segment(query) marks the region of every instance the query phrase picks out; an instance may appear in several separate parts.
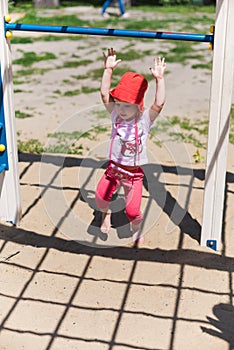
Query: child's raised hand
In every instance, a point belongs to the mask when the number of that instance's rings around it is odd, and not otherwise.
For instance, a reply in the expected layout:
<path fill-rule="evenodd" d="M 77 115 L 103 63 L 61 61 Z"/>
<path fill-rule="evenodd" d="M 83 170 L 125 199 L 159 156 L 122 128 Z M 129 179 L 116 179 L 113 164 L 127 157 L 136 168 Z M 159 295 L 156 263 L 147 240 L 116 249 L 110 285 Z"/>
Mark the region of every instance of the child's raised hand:
<path fill-rule="evenodd" d="M 164 72 L 166 68 L 165 58 L 158 57 L 154 59 L 154 66 L 150 68 L 151 72 L 155 79 L 159 79 L 163 78 L 164 74 Z"/>
<path fill-rule="evenodd" d="M 121 59 L 116 60 L 116 51 L 112 48 L 110 49 L 108 49 L 108 51 L 107 55 L 103 52 L 104 61 L 104 65 L 107 70 L 109 68 L 114 69 L 121 61 Z"/>

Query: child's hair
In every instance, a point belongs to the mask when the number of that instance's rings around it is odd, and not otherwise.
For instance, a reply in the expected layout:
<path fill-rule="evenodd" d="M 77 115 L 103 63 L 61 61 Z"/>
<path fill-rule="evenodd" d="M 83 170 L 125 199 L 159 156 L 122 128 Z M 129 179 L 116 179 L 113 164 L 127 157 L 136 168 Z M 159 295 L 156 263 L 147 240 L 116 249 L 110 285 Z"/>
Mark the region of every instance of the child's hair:
<path fill-rule="evenodd" d="M 141 112 L 144 110 L 144 96 L 146 91 L 148 87 L 148 83 L 146 79 L 140 74 L 132 72 L 126 72 L 121 78 L 118 84 L 115 88 L 110 91 L 110 95 L 114 98 L 115 98 L 121 101 L 133 104 L 137 104 Z"/>

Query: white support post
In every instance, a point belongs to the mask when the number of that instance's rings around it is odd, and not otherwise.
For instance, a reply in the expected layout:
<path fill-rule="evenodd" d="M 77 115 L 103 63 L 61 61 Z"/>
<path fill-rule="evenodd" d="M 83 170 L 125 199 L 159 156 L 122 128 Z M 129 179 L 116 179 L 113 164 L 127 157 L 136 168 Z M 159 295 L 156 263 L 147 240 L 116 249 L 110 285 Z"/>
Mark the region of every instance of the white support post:
<path fill-rule="evenodd" d="M 206 172 L 203 211 L 203 218 L 201 238 L 201 245 L 210 247 L 219 250 L 220 248 L 222 229 L 224 202 L 225 185 L 227 162 L 228 142 L 229 136 L 229 128 L 234 72 L 234 27 L 233 23 L 234 17 L 234 0 L 217 0 L 213 61 L 211 90 L 209 120 L 209 128 Z"/>
<path fill-rule="evenodd" d="M 15 122 L 15 117 L 13 99 L 12 67 L 10 47 L 10 43 L 5 39 L 4 18 L 8 13 L 8 4 L 7 0 L 1 0 L 0 3 L 0 64 L 1 74 L 0 78 L 1 80 L 2 94 L 1 92 L 2 97 L 0 102 L 1 111 L 4 121 L 4 125 L 0 132 L 5 133 L 6 145 L 5 156 L 8 161 L 8 165 L 6 169 L 1 169 L 0 178 L 0 220 L 3 222 L 9 222 L 13 224 L 17 224 L 21 217 L 21 208 L 20 193 L 18 169 L 18 161 L 17 144 Z"/>

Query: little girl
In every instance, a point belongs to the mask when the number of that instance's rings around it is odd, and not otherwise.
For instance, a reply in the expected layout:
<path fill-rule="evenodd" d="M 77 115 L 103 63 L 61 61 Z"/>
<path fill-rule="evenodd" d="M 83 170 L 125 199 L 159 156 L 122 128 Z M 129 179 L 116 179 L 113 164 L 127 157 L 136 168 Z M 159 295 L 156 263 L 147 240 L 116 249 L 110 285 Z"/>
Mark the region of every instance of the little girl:
<path fill-rule="evenodd" d="M 104 104 L 112 119 L 112 129 L 111 140 L 109 148 L 109 163 L 105 172 L 99 182 L 96 191 L 96 203 L 102 212 L 102 223 L 100 228 L 103 233 L 108 234 L 111 225 L 109 205 L 113 194 L 121 184 L 124 190 L 126 205 L 126 214 L 132 225 L 132 229 L 133 241 L 137 241 L 143 244 L 143 237 L 141 233 L 141 225 L 143 218 L 141 210 L 141 203 L 144 172 L 141 166 L 147 163 L 146 142 L 153 123 L 161 111 L 165 102 L 165 94 L 164 71 L 166 67 L 165 61 L 159 57 L 154 60 L 154 65 L 150 69 L 156 83 L 156 90 L 154 104 L 148 109 L 144 109 L 144 96 L 148 86 L 148 82 L 142 75 L 132 72 L 126 72 L 121 78 L 118 84 L 114 89 L 110 90 L 113 71 L 122 60 L 117 60 L 115 51 L 111 47 L 107 54 L 103 53 L 104 57 L 104 69 L 101 86 L 101 96 Z"/>

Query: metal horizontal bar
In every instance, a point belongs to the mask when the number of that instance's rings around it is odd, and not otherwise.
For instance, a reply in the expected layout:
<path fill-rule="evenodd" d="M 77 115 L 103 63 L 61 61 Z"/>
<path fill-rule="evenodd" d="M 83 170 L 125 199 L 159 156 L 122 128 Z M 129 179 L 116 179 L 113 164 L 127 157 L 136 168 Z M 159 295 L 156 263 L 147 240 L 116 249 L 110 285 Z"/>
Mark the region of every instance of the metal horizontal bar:
<path fill-rule="evenodd" d="M 5 22 L 5 30 L 16 31 L 44 32 L 60 33 L 67 34 L 80 34 L 93 35 L 108 36 L 129 37 L 144 38 L 155 39 L 176 40 L 187 41 L 206 42 L 213 43 L 213 35 L 201 34 L 179 33 L 172 32 L 150 31 L 124 30 L 119 29 L 99 28 L 76 27 L 68 26 L 57 26 L 45 25 L 25 24 L 9 23 Z"/>

